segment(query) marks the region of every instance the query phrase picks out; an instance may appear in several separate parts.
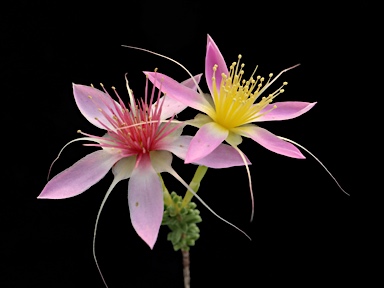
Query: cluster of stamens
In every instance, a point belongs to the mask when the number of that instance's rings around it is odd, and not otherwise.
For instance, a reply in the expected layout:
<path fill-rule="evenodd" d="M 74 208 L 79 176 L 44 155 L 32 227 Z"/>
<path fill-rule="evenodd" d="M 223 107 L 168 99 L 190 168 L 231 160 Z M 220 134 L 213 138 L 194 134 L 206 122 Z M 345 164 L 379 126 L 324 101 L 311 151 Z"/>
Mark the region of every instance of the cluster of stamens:
<path fill-rule="evenodd" d="M 241 54 L 238 57 L 238 62 L 233 62 L 229 69 L 229 75 L 221 74 L 221 80 L 219 88 L 216 85 L 216 81 L 215 74 L 217 70 L 217 64 L 213 68 L 213 75 L 212 79 L 213 89 L 213 98 L 215 106 L 215 114 L 210 116 L 219 124 L 228 129 L 240 126 L 252 122 L 257 118 L 267 113 L 276 108 L 276 105 L 267 111 L 261 111 L 264 109 L 272 102 L 275 97 L 284 92 L 283 86 L 289 84 L 285 81 L 282 86 L 267 96 L 261 98 L 259 102 L 255 104 L 255 102 L 266 88 L 268 88 L 273 81 L 271 81 L 273 74 L 270 72 L 268 80 L 264 85 L 265 77 L 257 76 L 255 80 L 253 77 L 257 69 L 257 66 L 256 68 L 248 80 L 243 79 L 244 69 L 245 64 L 240 64 Z"/>
<path fill-rule="evenodd" d="M 157 150 L 157 145 L 161 139 L 173 132 L 175 128 L 168 127 L 172 118 L 161 126 L 161 121 L 160 117 L 163 103 L 159 103 L 160 95 L 160 91 L 157 96 L 157 102 L 153 105 L 154 95 L 154 87 L 148 103 L 147 86 L 145 92 L 145 98 L 135 101 L 132 90 L 130 90 L 127 81 L 127 86 L 131 102 L 126 106 L 116 91 L 115 87 L 111 87 L 118 99 L 118 103 L 114 101 L 110 103 L 103 101 L 108 111 L 98 108 L 103 117 L 103 121 L 98 118 L 94 118 L 107 130 L 107 134 L 102 137 L 91 135 L 78 130 L 78 132 L 89 137 L 99 144 L 86 144 L 84 145 L 101 147 L 107 149 L 116 149 L 125 156 L 135 155 L 152 151 Z M 104 86 L 100 84 L 107 95 L 109 96 Z M 93 96 L 88 96 L 91 100 Z"/>

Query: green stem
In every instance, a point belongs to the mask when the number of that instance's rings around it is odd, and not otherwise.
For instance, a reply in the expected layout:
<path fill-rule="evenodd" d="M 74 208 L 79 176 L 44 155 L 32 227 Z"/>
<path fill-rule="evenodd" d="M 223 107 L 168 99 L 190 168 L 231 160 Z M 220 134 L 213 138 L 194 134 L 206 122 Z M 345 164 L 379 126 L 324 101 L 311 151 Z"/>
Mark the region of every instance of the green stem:
<path fill-rule="evenodd" d="M 200 186 L 200 183 L 205 175 L 207 171 L 208 167 L 204 166 L 198 166 L 198 168 L 197 168 L 193 178 L 189 185 L 196 194 Z M 193 196 L 192 191 L 191 193 L 188 189 L 183 199 L 182 206 L 182 207 L 186 207 L 191 200 Z"/>
<path fill-rule="evenodd" d="M 173 202 L 170 194 L 164 183 L 164 182 L 160 174 L 158 174 L 161 182 L 162 184 L 164 199 L 164 204 L 167 206 L 169 206 L 173 204 Z"/>

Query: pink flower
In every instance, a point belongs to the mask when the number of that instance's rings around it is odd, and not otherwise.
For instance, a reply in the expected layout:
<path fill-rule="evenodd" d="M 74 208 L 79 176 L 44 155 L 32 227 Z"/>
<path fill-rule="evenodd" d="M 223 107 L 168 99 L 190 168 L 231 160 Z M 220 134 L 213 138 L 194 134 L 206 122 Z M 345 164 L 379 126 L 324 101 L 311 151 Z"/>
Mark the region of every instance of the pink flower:
<path fill-rule="evenodd" d="M 180 84 L 171 78 L 163 74 L 150 72 L 144 72 L 153 83 L 155 76 L 162 80 L 155 85 L 159 88 L 168 96 L 203 113 L 198 115 L 195 119 L 187 122 L 199 129 L 191 142 L 184 163 L 190 163 L 206 157 L 224 141 L 228 143 L 244 156 L 237 146 L 242 142 L 242 136 L 250 138 L 267 149 L 279 154 L 295 158 L 305 158 L 303 154 L 293 145 L 265 129 L 253 124 L 258 122 L 284 120 L 295 118 L 310 110 L 316 103 L 298 102 L 288 101 L 271 103 L 278 95 L 284 92 L 283 86 L 287 84 L 286 82 L 274 92 L 264 97 L 260 97 L 263 92 L 284 72 L 292 68 L 284 70 L 275 78 L 271 79 L 273 75 L 269 74 L 269 79 L 266 84 L 264 77 L 258 76 L 254 79 L 253 75 L 247 80 L 243 80 L 244 64 L 240 64 L 241 54 L 237 62 L 233 62 L 228 68 L 221 53 L 212 39 L 208 34 L 205 64 L 205 76 L 211 95 L 204 95 Z M 248 167 L 246 166 L 251 188 L 251 182 Z"/>
<path fill-rule="evenodd" d="M 208 100 L 202 95 L 193 90 L 181 85 L 171 78 L 165 75 L 157 73 L 161 80 L 156 86 L 161 86 L 161 90 L 167 95 L 184 104 L 205 113 L 207 115 L 199 115 L 199 119 L 194 123 L 200 128 L 190 145 L 185 162 L 189 163 L 197 160 L 207 155 L 217 147 L 224 140 L 236 147 L 241 141 L 240 136 L 249 137 L 264 147 L 279 154 L 295 158 L 305 158 L 297 148 L 292 144 L 282 140 L 278 137 L 265 129 L 250 123 L 268 121 L 286 120 L 300 116 L 312 108 L 317 103 L 297 102 L 277 102 L 271 104 L 275 97 L 284 91 L 281 87 L 267 96 L 261 98 L 259 102 L 255 103 L 259 97 L 277 78 L 270 80 L 263 86 L 264 78 L 259 76 L 255 79 L 251 76 L 248 81 L 243 80 L 243 65 L 235 62 L 228 68 L 218 48 L 212 39 L 208 34 L 205 71 L 206 80 L 211 94 Z M 153 72 L 144 72 L 152 82 L 155 76 Z"/>
<path fill-rule="evenodd" d="M 127 82 L 130 104 L 126 106 L 117 93 L 118 102 L 112 99 L 108 93 L 88 86 L 73 84 L 73 90 L 76 103 L 80 111 L 89 122 L 106 131 L 105 135 L 101 137 L 79 132 L 88 137 L 78 138 L 96 143 L 84 145 L 103 148 L 89 154 L 50 180 L 37 198 L 60 199 L 72 197 L 82 193 L 103 178 L 111 168 L 114 175 L 114 179 L 108 190 L 102 203 L 96 221 L 94 238 L 96 234 L 97 223 L 103 206 L 111 191 L 118 182 L 124 179 L 130 178 L 128 186 L 128 202 L 132 224 L 137 233 L 152 249 L 156 241 L 163 216 L 163 198 L 162 185 L 159 178 L 158 173 L 167 172 L 174 176 L 185 185 L 188 186 L 171 167 L 172 153 L 184 160 L 191 140 L 192 136 L 181 136 L 183 124 L 173 120 L 173 116 L 183 110 L 186 106 L 168 97 L 160 98 L 160 91 L 155 99 L 154 87 L 148 96 L 148 80 L 144 99 L 135 100 Z M 221 168 L 245 164 L 234 149 L 228 145 L 221 145 L 211 154 L 194 162 L 197 164 L 215 168 Z M 190 79 L 180 84 L 196 90 L 195 81 L 199 82 L 201 75 L 196 75 L 194 81 Z M 223 157 L 228 160 L 222 162 Z"/>

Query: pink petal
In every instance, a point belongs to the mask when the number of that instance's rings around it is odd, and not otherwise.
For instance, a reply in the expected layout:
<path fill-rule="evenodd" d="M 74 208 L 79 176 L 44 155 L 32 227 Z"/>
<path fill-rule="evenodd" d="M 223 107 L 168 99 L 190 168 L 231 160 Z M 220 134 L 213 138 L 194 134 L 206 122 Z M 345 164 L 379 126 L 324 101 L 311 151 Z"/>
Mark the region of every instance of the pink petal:
<path fill-rule="evenodd" d="M 232 146 L 225 144 L 220 144 L 218 147 L 205 157 L 195 162 L 195 164 L 202 165 L 206 166 L 210 168 L 225 168 L 237 166 L 244 166 L 245 164 L 243 160 L 239 154 Z M 247 157 L 245 156 L 247 164 L 250 165 L 251 163 Z"/>
<path fill-rule="evenodd" d="M 162 109 L 160 119 L 164 120 L 176 115 L 181 112 L 186 108 L 189 106 L 185 105 L 178 101 L 172 98 L 167 95 L 166 95 L 162 97 L 161 97 L 159 101 L 160 104 L 162 104 Z M 153 106 L 154 110 L 155 106 Z"/>
<path fill-rule="evenodd" d="M 158 150 L 169 151 L 181 159 L 184 160 L 186 156 L 188 149 L 190 143 L 192 139 L 192 136 L 181 136 L 177 138 L 176 138 L 171 141 L 164 141 L 158 146 Z"/>
<path fill-rule="evenodd" d="M 212 86 L 213 68 L 216 63 L 218 65 L 216 73 L 215 72 L 216 78 L 216 86 L 220 88 L 221 78 L 221 74 L 223 73 L 228 76 L 228 69 L 224 59 L 219 49 L 211 37 L 208 34 L 207 39 L 206 57 L 205 62 L 205 71 L 206 81 L 208 86 L 211 93 L 212 95 Z"/>
<path fill-rule="evenodd" d="M 189 106 L 185 105 L 178 101 L 172 98 L 167 96 L 164 96 L 160 98 L 160 103 L 165 102 L 162 104 L 161 119 L 167 119 L 181 112 L 186 108 Z M 193 78 L 188 78 L 188 79 L 180 83 L 183 85 L 191 89 L 196 90 L 197 88 L 195 82 L 191 79 Z M 194 76 L 195 81 L 199 84 L 202 74 L 197 74 L 199 75 Z"/>
<path fill-rule="evenodd" d="M 199 160 L 193 162 L 193 164 L 202 165 L 212 168 L 218 169 L 219 168 L 226 168 L 236 166 L 243 166 L 244 162 L 239 154 L 234 148 L 229 145 L 225 144 L 221 144 L 209 154 L 205 157 Z M 186 158 L 187 151 L 193 136 L 181 136 L 175 141 L 164 148 L 174 154 L 178 157 L 183 160 Z M 251 164 L 248 158 L 246 163 Z"/>
<path fill-rule="evenodd" d="M 262 128 L 255 125 L 248 125 L 241 127 L 235 128 L 237 132 L 244 136 L 249 137 L 267 149 L 276 153 L 289 157 L 301 159 L 305 159 L 305 156 L 292 144 L 282 140 L 272 133 L 267 130 Z"/>
<path fill-rule="evenodd" d="M 80 111 L 87 120 L 91 123 L 97 127 L 105 130 L 105 127 L 99 123 L 100 122 L 94 118 L 97 118 L 104 124 L 112 129 L 112 126 L 99 109 L 103 110 L 107 115 L 112 116 L 111 107 L 114 111 L 115 104 L 118 108 L 120 105 L 115 101 L 107 94 L 95 88 L 88 86 L 76 84 L 73 84 L 73 91 L 75 100 L 78 107 Z M 92 98 L 88 97 L 91 96 Z"/>
<path fill-rule="evenodd" d="M 142 155 L 137 165 L 132 173 L 128 188 L 128 202 L 132 224 L 137 233 L 149 246 L 152 249 L 156 241 L 162 220 L 163 214 L 163 199 L 162 186 L 158 175 L 152 166 L 148 153 Z"/>
<path fill-rule="evenodd" d="M 103 178 L 106 174 L 117 161 L 122 158 L 121 153 L 110 153 L 103 150 L 99 150 L 84 157 L 68 168 L 57 175 L 48 182 L 41 193 L 37 198 L 44 199 L 62 199 L 72 197 L 82 193 L 83 192 Z"/>
<path fill-rule="evenodd" d="M 198 74 L 194 76 L 194 80 L 195 80 L 194 82 L 192 78 L 189 78 L 185 80 L 182 82 L 180 83 L 183 85 L 193 90 L 196 90 L 197 88 L 196 84 L 195 83 L 195 82 L 199 84 L 199 83 L 201 79 L 202 73 L 200 74 Z"/>
<path fill-rule="evenodd" d="M 207 113 L 211 109 L 210 105 L 204 97 L 195 91 L 185 86 L 171 78 L 163 74 L 156 72 L 144 72 L 148 77 L 149 80 L 159 89 L 168 96 L 182 103 L 183 104 L 198 110 L 202 112 Z"/>
<path fill-rule="evenodd" d="M 191 141 L 185 160 L 185 163 L 190 163 L 195 162 L 205 157 L 218 147 L 223 141 L 227 138 L 229 131 L 221 126 L 214 122 L 210 122 L 202 126 L 198 131 Z"/>
<path fill-rule="evenodd" d="M 267 111 L 272 110 L 264 115 L 257 118 L 254 122 L 270 121 L 274 121 L 292 119 L 297 117 L 305 113 L 311 109 L 317 102 L 312 103 L 304 102 L 286 101 L 288 102 L 278 102 L 271 104 L 267 105 L 264 109 L 260 111 L 260 115 L 261 114 Z M 276 104 L 277 108 L 271 110 Z"/>

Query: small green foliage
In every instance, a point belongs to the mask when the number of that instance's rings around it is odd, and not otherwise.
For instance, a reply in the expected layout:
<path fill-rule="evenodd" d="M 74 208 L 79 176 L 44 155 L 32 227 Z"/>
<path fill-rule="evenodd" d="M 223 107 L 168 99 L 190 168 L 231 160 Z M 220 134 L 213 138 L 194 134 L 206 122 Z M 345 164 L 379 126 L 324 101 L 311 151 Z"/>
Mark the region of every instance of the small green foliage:
<path fill-rule="evenodd" d="M 200 237 L 200 231 L 196 224 L 202 221 L 199 210 L 196 209 L 197 205 L 195 203 L 191 202 L 188 203 L 187 207 L 182 207 L 182 203 L 183 199 L 174 192 L 170 194 L 172 201 L 170 205 L 165 204 L 162 225 L 167 225 L 171 230 L 168 234 L 167 239 L 172 242 L 175 251 L 181 249 L 185 251 L 189 251 L 190 247 L 195 245 L 195 241 Z"/>

